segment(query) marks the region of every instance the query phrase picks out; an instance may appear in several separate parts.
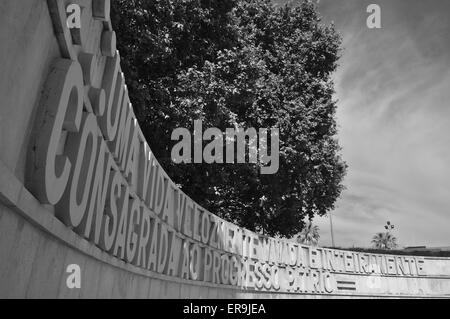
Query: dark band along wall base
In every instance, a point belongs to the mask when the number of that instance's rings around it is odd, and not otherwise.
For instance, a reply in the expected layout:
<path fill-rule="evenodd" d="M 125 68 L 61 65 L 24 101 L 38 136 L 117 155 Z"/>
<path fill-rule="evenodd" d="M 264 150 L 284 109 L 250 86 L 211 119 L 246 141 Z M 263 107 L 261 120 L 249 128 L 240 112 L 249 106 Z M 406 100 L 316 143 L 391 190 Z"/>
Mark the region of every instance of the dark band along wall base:
<path fill-rule="evenodd" d="M 116 37 L 109 19 L 110 2 L 106 0 L 31 0 L 27 1 L 3 0 L 2 5 L 0 31 L 2 41 L 0 89 L 1 102 L 0 121 L 0 297 L 123 298 L 213 298 L 272 297 L 293 298 L 318 297 L 450 297 L 450 260 L 445 258 L 379 255 L 304 246 L 295 243 L 259 235 L 222 220 L 193 201 L 176 186 L 155 158 L 144 137 L 134 114 L 116 46 Z M 70 287 L 71 269 L 80 269 L 80 287 Z"/>

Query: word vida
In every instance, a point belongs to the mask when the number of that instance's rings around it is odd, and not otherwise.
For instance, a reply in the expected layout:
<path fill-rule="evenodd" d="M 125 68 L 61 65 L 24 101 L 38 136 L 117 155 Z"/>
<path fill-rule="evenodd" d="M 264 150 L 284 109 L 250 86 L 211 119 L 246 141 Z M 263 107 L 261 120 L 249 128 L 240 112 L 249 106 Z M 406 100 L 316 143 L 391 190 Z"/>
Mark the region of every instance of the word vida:
<path fill-rule="evenodd" d="M 173 162 L 177 164 L 184 163 L 192 163 L 192 148 L 194 154 L 193 163 L 202 163 L 203 161 L 208 164 L 216 163 L 223 164 L 246 163 L 246 157 L 248 154 L 248 163 L 257 164 L 261 165 L 261 174 L 275 174 L 279 168 L 279 128 L 274 128 L 270 129 L 270 155 L 268 148 L 268 134 L 269 130 L 264 128 L 259 129 L 259 138 L 256 129 L 252 128 L 245 130 L 239 127 L 235 128 L 227 128 L 225 134 L 217 128 L 208 128 L 203 134 L 202 123 L 199 119 L 194 122 L 194 127 L 193 140 L 188 129 L 184 128 L 178 128 L 173 131 L 171 138 L 174 141 L 180 141 L 172 148 L 171 157 Z M 203 147 L 205 141 L 210 141 Z"/>

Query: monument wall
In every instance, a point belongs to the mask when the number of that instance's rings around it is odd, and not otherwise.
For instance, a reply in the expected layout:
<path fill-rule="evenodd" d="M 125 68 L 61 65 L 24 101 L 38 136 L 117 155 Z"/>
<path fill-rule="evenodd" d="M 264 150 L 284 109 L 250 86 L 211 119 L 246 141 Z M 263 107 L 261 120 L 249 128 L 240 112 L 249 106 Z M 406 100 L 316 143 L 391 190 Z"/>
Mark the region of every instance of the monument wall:
<path fill-rule="evenodd" d="M 126 86 L 126 79 L 120 69 L 120 54 L 116 49 L 116 38 L 109 18 L 110 4 L 109 0 L 1 0 L 0 8 L 0 298 L 26 297 L 37 298 L 279 298 L 365 297 L 394 298 L 450 297 L 450 258 L 379 255 L 304 246 L 254 233 L 225 221 L 195 203 L 170 179 L 149 148 L 135 117 Z M 80 288 L 69 288 L 70 265 L 80 266 Z"/>

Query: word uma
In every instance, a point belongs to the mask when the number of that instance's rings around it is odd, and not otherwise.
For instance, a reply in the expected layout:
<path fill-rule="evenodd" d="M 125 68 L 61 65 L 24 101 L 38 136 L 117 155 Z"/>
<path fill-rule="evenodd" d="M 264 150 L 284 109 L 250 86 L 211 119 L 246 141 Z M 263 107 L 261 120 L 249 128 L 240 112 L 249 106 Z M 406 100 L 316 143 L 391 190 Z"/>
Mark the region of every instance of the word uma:
<path fill-rule="evenodd" d="M 171 157 L 173 162 L 177 164 L 184 163 L 192 163 L 192 148 L 194 154 L 193 163 L 202 163 L 203 161 L 208 164 L 216 163 L 223 164 L 246 163 L 246 150 L 248 147 L 248 163 L 261 164 L 261 174 L 275 174 L 279 168 L 279 128 L 274 128 L 270 129 L 270 143 L 271 147 L 269 155 L 267 146 L 268 142 L 268 129 L 263 128 L 259 130 L 259 138 L 256 129 L 252 128 L 245 130 L 242 128 L 227 128 L 225 134 L 217 128 L 208 128 L 203 134 L 202 123 L 200 120 L 194 120 L 193 144 L 191 134 L 189 130 L 185 128 L 178 128 L 174 130 L 171 136 L 171 141 L 180 141 L 172 148 Z M 203 141 L 210 141 L 208 142 L 203 149 Z M 226 154 L 224 157 L 224 150 Z"/>

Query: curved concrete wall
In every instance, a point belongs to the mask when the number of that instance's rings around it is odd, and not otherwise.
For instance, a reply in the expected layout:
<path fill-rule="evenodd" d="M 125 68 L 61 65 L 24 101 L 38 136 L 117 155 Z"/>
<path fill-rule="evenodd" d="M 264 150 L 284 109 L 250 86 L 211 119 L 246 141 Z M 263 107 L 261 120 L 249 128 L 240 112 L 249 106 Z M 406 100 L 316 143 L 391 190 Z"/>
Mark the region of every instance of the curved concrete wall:
<path fill-rule="evenodd" d="M 31 0 L 25 1 L 3 0 L 0 5 L 0 104 L 0 297 L 121 298 L 242 298 L 401 297 L 450 297 L 450 259 L 441 258 L 377 255 L 308 247 L 259 235 L 226 222 L 197 205 L 172 182 L 153 156 L 139 128 L 130 103 L 109 17 L 109 0 Z M 70 265 L 78 265 L 80 269 L 81 288 L 70 288 Z"/>

